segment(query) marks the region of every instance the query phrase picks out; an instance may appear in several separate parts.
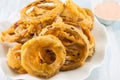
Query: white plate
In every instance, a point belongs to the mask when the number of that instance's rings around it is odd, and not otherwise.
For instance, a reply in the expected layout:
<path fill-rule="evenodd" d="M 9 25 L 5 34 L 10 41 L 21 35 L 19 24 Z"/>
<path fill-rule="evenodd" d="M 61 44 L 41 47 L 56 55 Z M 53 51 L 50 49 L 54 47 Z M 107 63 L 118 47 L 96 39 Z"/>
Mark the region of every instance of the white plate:
<path fill-rule="evenodd" d="M 101 66 L 99 65 L 103 62 L 106 50 L 107 40 L 106 30 L 104 26 L 100 24 L 96 19 L 95 21 L 95 25 L 93 31 L 92 29 L 92 34 L 94 35 L 96 43 L 96 50 L 94 54 L 91 58 L 92 59 L 90 59 L 81 67 L 77 69 L 69 71 L 63 72 L 59 72 L 58 74 L 48 80 L 82 80 L 88 77 L 93 69 L 99 66 Z M 44 79 L 37 78 L 28 74 L 19 74 L 12 72 L 12 70 L 8 67 L 7 62 L 6 56 L 6 52 L 3 47 L 4 46 L 0 45 L 0 66 L 5 75 L 13 80 L 14 79 L 32 80 L 42 80 Z M 8 19 L 9 20 L 1 23 L 0 24 L 0 30 L 3 30 L 7 28 L 11 24 L 18 19 L 18 17 L 17 13 L 15 13 Z"/>

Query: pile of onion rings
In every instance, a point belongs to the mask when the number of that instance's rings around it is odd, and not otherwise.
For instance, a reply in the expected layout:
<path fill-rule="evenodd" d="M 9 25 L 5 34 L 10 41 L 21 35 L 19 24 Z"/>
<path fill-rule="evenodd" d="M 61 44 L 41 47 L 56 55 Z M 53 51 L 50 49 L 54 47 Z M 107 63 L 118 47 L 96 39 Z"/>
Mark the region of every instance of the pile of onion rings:
<path fill-rule="evenodd" d="M 13 70 L 16 72 L 23 74 L 29 74 L 40 77 L 45 78 L 49 78 L 53 76 L 59 72 L 60 71 L 66 71 L 75 69 L 84 65 L 88 57 L 90 57 L 94 55 L 95 51 L 95 41 L 94 37 L 91 32 L 94 27 L 94 16 L 90 9 L 80 7 L 71 0 L 66 0 L 66 4 L 63 3 L 59 0 L 35 0 L 35 1 L 29 4 L 24 8 L 21 10 L 20 15 L 20 19 L 17 21 L 6 30 L 0 33 L 0 42 L 2 42 L 17 43 L 17 44 L 10 48 L 7 55 L 8 61 L 8 66 Z"/>

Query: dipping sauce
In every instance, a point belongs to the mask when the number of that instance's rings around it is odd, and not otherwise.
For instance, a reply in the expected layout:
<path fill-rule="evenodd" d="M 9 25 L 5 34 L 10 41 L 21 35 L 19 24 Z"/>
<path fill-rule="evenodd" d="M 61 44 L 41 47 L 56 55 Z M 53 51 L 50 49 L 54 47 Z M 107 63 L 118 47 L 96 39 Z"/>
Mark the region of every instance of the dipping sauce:
<path fill-rule="evenodd" d="M 101 18 L 109 20 L 115 20 L 120 19 L 120 5 L 116 3 L 112 2 L 108 2 L 104 3 L 100 3 L 96 5 L 94 9 L 95 15 Z"/>

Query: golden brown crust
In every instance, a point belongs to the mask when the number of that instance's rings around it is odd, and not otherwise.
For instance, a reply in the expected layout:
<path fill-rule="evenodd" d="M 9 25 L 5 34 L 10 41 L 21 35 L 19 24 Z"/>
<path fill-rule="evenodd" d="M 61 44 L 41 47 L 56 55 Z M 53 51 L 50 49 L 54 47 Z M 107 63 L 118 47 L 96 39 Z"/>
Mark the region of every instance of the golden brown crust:
<path fill-rule="evenodd" d="M 86 29 L 84 30 L 83 31 L 83 32 L 87 37 L 89 41 L 89 56 L 92 56 L 95 51 L 95 40 L 91 32 L 89 31 L 91 30 Z"/>
<path fill-rule="evenodd" d="M 83 8 L 86 12 L 91 18 L 92 20 L 92 24 L 90 30 L 92 30 L 94 26 L 94 16 L 93 12 L 89 9 L 87 8 Z"/>
<path fill-rule="evenodd" d="M 90 16 L 87 14 L 85 10 L 79 7 L 79 6 L 72 2 L 72 0 L 67 0 L 66 4 L 63 11 L 60 16 L 62 17 L 64 22 L 68 24 L 72 24 L 71 23 L 73 24 L 74 22 L 74 25 L 79 26 L 83 29 L 90 29 L 90 31 L 93 27 L 92 24 L 92 20 Z"/>
<path fill-rule="evenodd" d="M 0 37 L 2 42 L 6 41 L 9 42 L 19 42 L 23 43 L 32 38 L 33 36 L 30 35 L 35 33 L 35 26 L 31 24 L 27 24 L 20 20 L 21 21 L 18 21 L 11 26 L 8 30 L 4 31 L 1 33 L 1 37 Z"/>
<path fill-rule="evenodd" d="M 40 35 L 46 35 L 51 34 L 59 38 L 62 42 L 66 49 L 66 53 L 67 51 L 66 56 L 67 54 L 66 59 L 66 61 L 62 67 L 61 66 L 61 70 L 69 70 L 74 69 L 82 65 L 83 65 L 83 64 L 88 56 L 88 50 L 89 46 L 88 45 L 88 41 L 86 37 L 83 33 L 82 30 L 80 30 L 76 28 L 73 26 L 65 24 L 61 22 L 62 23 L 57 24 L 59 23 L 53 23 L 52 25 L 48 26 L 41 31 Z"/>
<path fill-rule="evenodd" d="M 48 35 L 44 36 L 40 36 L 36 38 L 34 38 L 25 43 L 22 47 L 22 58 L 21 62 L 23 67 L 24 67 L 27 72 L 33 75 L 38 76 L 45 78 L 47 78 L 51 77 L 57 73 L 59 72 L 60 67 L 64 64 L 66 53 L 65 49 L 63 45 L 60 40 L 56 37 L 52 35 Z M 50 48 L 54 53 L 56 57 L 55 61 L 50 64 L 49 64 L 43 61 L 45 60 L 41 58 L 43 58 L 41 54 L 44 53 L 41 51 L 45 48 Z"/>
<path fill-rule="evenodd" d="M 9 50 L 8 54 L 7 55 L 8 61 L 8 65 L 15 71 L 19 73 L 27 73 L 25 69 L 21 66 L 21 47 L 22 45 L 21 44 L 17 44 L 17 45 L 10 49 Z"/>
<path fill-rule="evenodd" d="M 38 23 L 45 24 L 43 23 L 47 24 L 45 22 L 49 23 L 50 21 L 50 24 L 52 20 L 53 21 L 57 15 L 58 15 L 62 12 L 63 8 L 63 3 L 58 0 L 40 0 L 36 1 L 30 4 L 24 8 L 21 12 L 21 19 L 28 22 L 33 23 Z"/>

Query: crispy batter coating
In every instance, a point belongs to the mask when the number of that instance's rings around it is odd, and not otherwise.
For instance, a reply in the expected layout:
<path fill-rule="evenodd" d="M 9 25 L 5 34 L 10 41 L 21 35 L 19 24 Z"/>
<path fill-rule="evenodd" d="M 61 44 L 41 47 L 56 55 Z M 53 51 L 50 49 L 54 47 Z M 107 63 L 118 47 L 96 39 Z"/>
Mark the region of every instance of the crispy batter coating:
<path fill-rule="evenodd" d="M 95 50 L 95 40 L 91 32 L 89 31 L 91 30 L 86 29 L 84 30 L 83 31 L 83 32 L 87 37 L 89 41 L 89 56 L 92 56 L 94 54 Z"/>
<path fill-rule="evenodd" d="M 91 30 L 94 26 L 94 15 L 91 10 L 87 8 L 83 8 L 90 17 L 91 17 L 92 21 Z"/>
<path fill-rule="evenodd" d="M 90 29 L 90 31 L 93 27 L 93 25 L 91 17 L 87 14 L 85 10 L 77 5 L 73 2 L 71 1 L 73 0 L 67 0 L 65 5 L 63 6 L 65 6 L 63 11 L 60 16 L 62 17 L 64 22 L 68 24 L 73 24 L 77 26 L 79 26 L 83 29 Z"/>
<path fill-rule="evenodd" d="M 48 24 L 52 22 L 55 18 L 55 17 L 61 13 L 63 9 L 63 3 L 58 0 L 38 0 L 34 2 L 25 7 L 22 11 L 21 9 L 21 19 L 29 23 L 29 22 L 32 23 L 41 23 L 43 25 L 44 24 Z"/>
<path fill-rule="evenodd" d="M 36 33 L 37 35 L 37 32 L 35 26 L 36 25 L 31 24 L 27 24 L 20 20 L 21 21 L 18 21 L 14 24 L 8 29 L 7 30 L 2 32 L 0 38 L 2 42 L 6 42 L 4 41 L 11 42 L 18 42 L 23 43 L 27 41 L 32 38 Z"/>
<path fill-rule="evenodd" d="M 82 30 L 80 30 L 76 28 L 73 26 L 65 24 L 61 22 L 62 23 L 57 24 L 59 23 L 53 23 L 52 25 L 48 26 L 41 31 L 40 35 L 46 35 L 51 34 L 59 38 L 62 42 L 66 49 L 66 60 L 64 64 L 61 68 L 61 70 L 69 70 L 74 69 L 84 64 L 85 61 L 88 56 L 88 51 L 89 53 L 88 48 L 89 48 L 88 41 L 87 37 L 83 34 Z"/>
<path fill-rule="evenodd" d="M 21 61 L 22 65 L 27 72 L 33 75 L 38 76 L 45 78 L 47 78 L 51 77 L 57 73 L 59 72 L 59 70 L 64 63 L 65 61 L 66 52 L 64 47 L 60 40 L 56 37 L 52 35 L 47 35 L 45 36 L 40 36 L 32 39 L 25 43 L 22 47 L 22 52 L 21 57 L 22 55 L 22 59 Z M 42 58 L 42 54 L 44 54 L 45 52 L 44 53 L 45 48 L 49 48 L 55 55 L 55 60 L 51 63 L 50 64 L 45 61 L 44 58 L 43 56 Z M 48 54 L 50 54 L 49 52 Z M 47 51 L 46 53 L 47 54 Z"/>
<path fill-rule="evenodd" d="M 21 48 L 22 44 L 18 44 L 13 47 L 14 48 L 9 49 L 9 51 L 7 55 L 8 61 L 8 65 L 15 71 L 19 73 L 27 73 L 25 69 L 22 67 L 21 62 Z"/>

